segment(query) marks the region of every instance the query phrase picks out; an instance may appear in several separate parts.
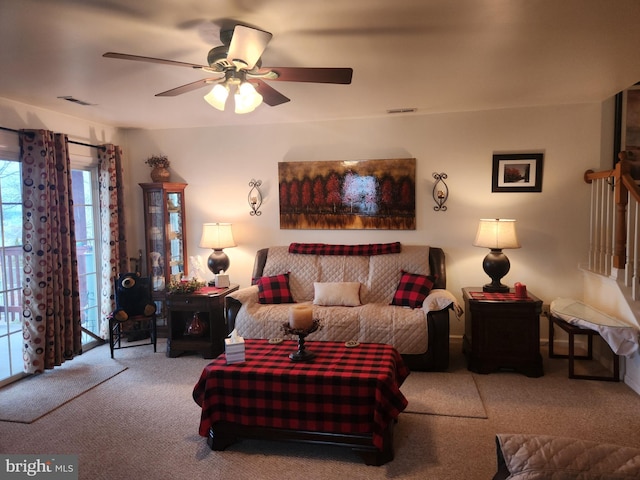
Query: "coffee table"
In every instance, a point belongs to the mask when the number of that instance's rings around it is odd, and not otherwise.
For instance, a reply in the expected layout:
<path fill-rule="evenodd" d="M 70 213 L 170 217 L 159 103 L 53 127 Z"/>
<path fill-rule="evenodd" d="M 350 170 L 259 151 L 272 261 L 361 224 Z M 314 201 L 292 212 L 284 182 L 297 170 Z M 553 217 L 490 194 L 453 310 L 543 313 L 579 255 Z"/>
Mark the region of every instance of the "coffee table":
<path fill-rule="evenodd" d="M 297 350 L 297 341 L 287 340 L 280 344 L 270 344 L 268 340 L 245 339 L 246 362 L 227 366 L 225 354 L 221 355 L 206 366 L 193 390 L 193 399 L 202 408 L 199 432 L 207 441 L 212 450 L 223 450 L 242 438 L 251 438 L 334 445 L 348 447 L 361 456 L 367 465 L 381 465 L 393 459 L 393 427 L 399 415 L 407 407 L 407 401 L 399 388 L 409 373 L 399 353 L 390 345 L 367 343 L 348 348 L 344 343 L 307 341 L 306 348 L 317 355 L 311 362 L 291 362 L 289 354 Z"/>

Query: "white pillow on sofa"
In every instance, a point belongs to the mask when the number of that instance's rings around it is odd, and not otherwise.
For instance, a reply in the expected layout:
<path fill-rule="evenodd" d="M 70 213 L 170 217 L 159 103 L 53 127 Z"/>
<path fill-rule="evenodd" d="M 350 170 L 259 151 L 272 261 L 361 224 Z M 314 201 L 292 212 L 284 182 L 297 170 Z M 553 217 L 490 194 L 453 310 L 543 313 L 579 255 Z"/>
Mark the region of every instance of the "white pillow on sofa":
<path fill-rule="evenodd" d="M 242 304 L 254 303 L 258 303 L 258 294 L 259 290 L 257 285 L 252 285 L 247 287 L 242 288 L 233 292 L 227 295 L 236 300 Z"/>
<path fill-rule="evenodd" d="M 360 290 L 360 282 L 314 282 L 314 297 L 313 304 L 324 306 L 357 306 L 361 305 L 359 294 Z"/>

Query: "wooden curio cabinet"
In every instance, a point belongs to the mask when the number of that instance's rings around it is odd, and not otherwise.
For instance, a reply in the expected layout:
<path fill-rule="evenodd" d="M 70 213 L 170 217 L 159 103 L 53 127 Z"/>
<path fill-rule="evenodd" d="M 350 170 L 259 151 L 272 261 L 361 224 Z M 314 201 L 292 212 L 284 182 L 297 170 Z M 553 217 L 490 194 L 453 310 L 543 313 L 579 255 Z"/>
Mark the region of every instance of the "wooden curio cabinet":
<path fill-rule="evenodd" d="M 139 183 L 143 191 L 145 234 L 146 275 L 150 278 L 152 289 L 152 297 L 157 306 L 158 329 L 158 335 L 166 336 L 167 328 L 166 288 L 172 280 L 179 280 L 188 275 L 186 243 L 184 191 L 187 184 L 168 182 L 164 183 Z"/>

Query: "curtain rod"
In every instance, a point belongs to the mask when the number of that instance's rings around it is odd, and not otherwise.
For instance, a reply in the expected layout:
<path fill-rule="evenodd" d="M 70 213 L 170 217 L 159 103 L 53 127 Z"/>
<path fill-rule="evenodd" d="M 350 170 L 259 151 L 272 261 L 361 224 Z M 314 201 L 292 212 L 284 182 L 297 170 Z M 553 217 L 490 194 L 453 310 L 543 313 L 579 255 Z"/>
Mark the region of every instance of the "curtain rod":
<path fill-rule="evenodd" d="M 72 140 L 68 140 L 69 143 L 94 148 L 101 150 L 105 150 L 105 146 L 94 145 L 77 141 Z M 19 134 L 22 132 L 19 130 L 9 128 L 0 126 L 0 130 L 2 130 Z"/>

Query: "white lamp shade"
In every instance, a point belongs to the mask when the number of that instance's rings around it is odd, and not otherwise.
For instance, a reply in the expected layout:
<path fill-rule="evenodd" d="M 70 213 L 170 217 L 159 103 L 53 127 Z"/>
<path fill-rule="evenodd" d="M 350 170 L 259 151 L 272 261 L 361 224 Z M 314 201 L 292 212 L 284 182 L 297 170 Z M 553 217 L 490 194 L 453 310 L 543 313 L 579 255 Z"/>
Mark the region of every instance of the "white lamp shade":
<path fill-rule="evenodd" d="M 493 249 L 513 249 L 521 247 L 517 237 L 515 226 L 516 220 L 512 219 L 480 219 L 476 237 L 473 245 Z"/>
<path fill-rule="evenodd" d="M 214 107 L 219 110 L 224 111 L 227 98 L 229 94 L 229 87 L 221 83 L 217 83 L 211 90 L 204 98 L 208 103 Z"/>
<path fill-rule="evenodd" d="M 203 226 L 202 234 L 199 246 L 202 248 L 221 249 L 228 248 L 236 246 L 232 232 L 232 224 L 228 223 L 205 223 Z"/>
<path fill-rule="evenodd" d="M 248 113 L 252 111 L 262 103 L 263 99 L 262 95 L 258 93 L 253 85 L 248 82 L 244 82 L 239 85 L 234 96 L 235 104 L 235 113 L 239 114 Z"/>

